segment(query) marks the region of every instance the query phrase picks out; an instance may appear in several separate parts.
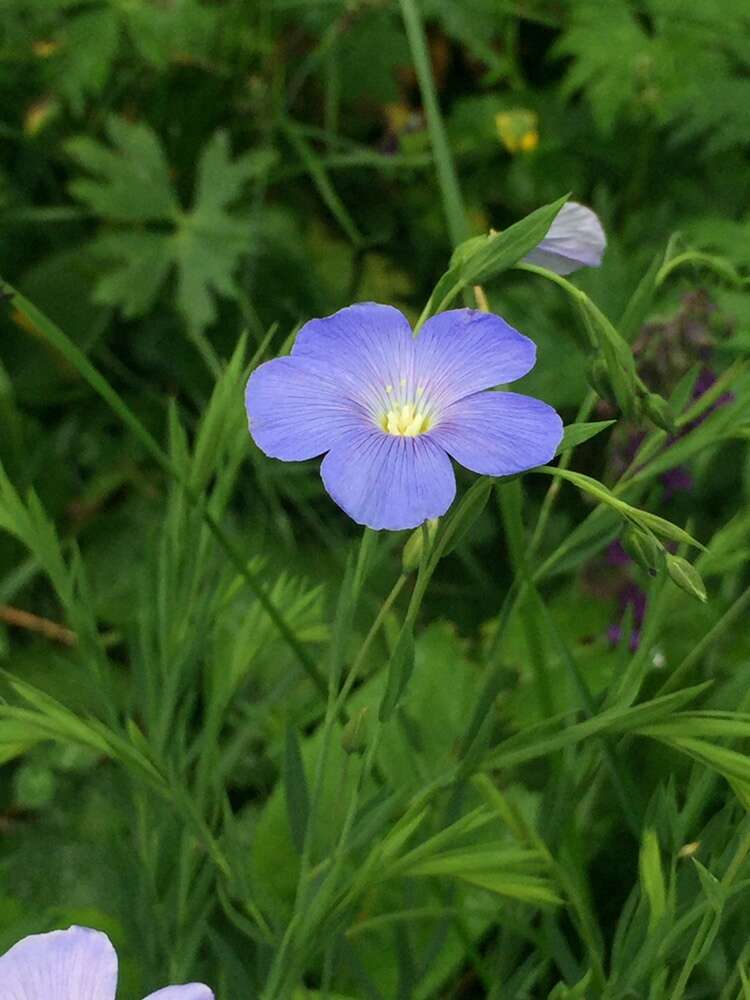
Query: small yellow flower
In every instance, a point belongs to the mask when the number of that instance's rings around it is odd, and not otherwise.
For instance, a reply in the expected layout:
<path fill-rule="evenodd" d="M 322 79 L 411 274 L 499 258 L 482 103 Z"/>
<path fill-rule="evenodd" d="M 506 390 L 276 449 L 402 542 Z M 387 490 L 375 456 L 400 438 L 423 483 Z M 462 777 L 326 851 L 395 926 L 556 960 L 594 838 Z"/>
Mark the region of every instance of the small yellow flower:
<path fill-rule="evenodd" d="M 495 118 L 496 129 L 499 137 L 504 146 L 509 153 L 530 152 L 537 148 L 539 142 L 538 117 L 534 111 L 520 108 L 498 113 Z"/>
<path fill-rule="evenodd" d="M 28 106 L 25 112 L 23 120 L 23 130 L 26 135 L 32 137 L 38 135 L 57 113 L 59 109 L 58 102 L 49 97 L 44 97 Z"/>
<path fill-rule="evenodd" d="M 37 57 L 45 59 L 50 57 L 56 53 L 60 47 L 60 43 L 51 39 L 42 39 L 35 41 L 32 45 L 32 51 Z"/>

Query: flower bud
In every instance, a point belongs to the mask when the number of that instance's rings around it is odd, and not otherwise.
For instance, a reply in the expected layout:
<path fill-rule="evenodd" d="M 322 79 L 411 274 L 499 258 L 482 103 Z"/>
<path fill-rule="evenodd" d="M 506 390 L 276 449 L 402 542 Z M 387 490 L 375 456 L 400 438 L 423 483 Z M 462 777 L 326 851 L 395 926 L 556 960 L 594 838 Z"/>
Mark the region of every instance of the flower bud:
<path fill-rule="evenodd" d="M 368 711 L 368 707 L 364 706 L 346 723 L 341 738 L 341 746 L 345 753 L 350 754 L 361 754 L 365 751 L 367 743 L 367 728 L 365 722 L 365 718 Z"/>
<path fill-rule="evenodd" d="M 604 358 L 598 354 L 594 354 L 589 357 L 586 364 L 586 377 L 589 384 L 601 398 L 611 403 L 616 404 L 616 399 L 612 387 L 606 362 Z"/>
<path fill-rule="evenodd" d="M 418 569 L 422 559 L 424 539 L 423 525 L 419 525 L 411 534 L 404 547 L 402 555 L 402 567 L 403 573 L 407 574 Z M 431 519 L 426 522 L 428 544 L 432 545 L 439 523 L 439 519 Z"/>
<path fill-rule="evenodd" d="M 643 413 L 658 427 L 664 430 L 670 434 L 674 434 L 676 430 L 675 417 L 668 402 L 658 394 L 652 393 L 646 393 L 641 401 Z"/>
<path fill-rule="evenodd" d="M 702 579 L 697 569 L 683 557 L 678 556 L 667 553 L 666 558 L 668 573 L 673 582 L 685 592 L 705 603 L 707 599 L 707 593 Z"/>
<path fill-rule="evenodd" d="M 664 549 L 660 542 L 651 534 L 633 526 L 627 528 L 621 539 L 623 548 L 634 561 L 651 575 L 655 575 L 664 558 Z"/>

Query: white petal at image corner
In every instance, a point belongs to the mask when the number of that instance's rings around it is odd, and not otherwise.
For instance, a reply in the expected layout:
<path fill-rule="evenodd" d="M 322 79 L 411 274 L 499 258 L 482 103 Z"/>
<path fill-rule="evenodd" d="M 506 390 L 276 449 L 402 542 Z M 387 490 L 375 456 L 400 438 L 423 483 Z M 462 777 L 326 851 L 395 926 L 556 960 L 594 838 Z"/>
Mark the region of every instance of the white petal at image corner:
<path fill-rule="evenodd" d="M 117 955 L 107 935 L 87 928 L 73 926 L 67 929 L 29 936 L 21 940 L 0 957 L 0 1000 L 96 1000 L 115 1000 L 118 971 Z"/>
<path fill-rule="evenodd" d="M 14 945 L 0 957 L 0 1000 L 115 1000 L 118 975 L 118 962 L 115 950 L 107 935 L 99 931 L 74 925 L 67 929 L 27 936 Z M 214 993 L 204 984 L 190 983 L 181 985 L 168 986 L 148 995 L 144 1000 L 214 1000 Z"/>
<path fill-rule="evenodd" d="M 206 985 L 196 983 L 166 987 L 148 995 L 144 1000 L 214 1000 L 214 993 Z"/>

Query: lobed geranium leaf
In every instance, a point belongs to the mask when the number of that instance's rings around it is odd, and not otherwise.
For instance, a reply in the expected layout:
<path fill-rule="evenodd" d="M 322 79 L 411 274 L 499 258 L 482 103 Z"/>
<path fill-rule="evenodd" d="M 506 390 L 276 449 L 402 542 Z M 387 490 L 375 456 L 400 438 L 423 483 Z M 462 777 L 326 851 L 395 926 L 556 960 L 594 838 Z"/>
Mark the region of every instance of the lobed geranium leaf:
<path fill-rule="evenodd" d="M 189 62 L 193 58 L 205 55 L 219 18 L 218 11 L 193 0 L 183 0 L 163 5 L 144 2 L 123 4 L 120 9 L 124 27 L 134 46 L 147 61 L 158 67 L 162 67 L 172 59 Z"/>
<path fill-rule="evenodd" d="M 77 137 L 66 143 L 66 151 L 94 178 L 79 178 L 70 183 L 70 191 L 75 197 L 89 205 L 97 215 L 112 221 L 123 222 L 172 221 L 179 209 L 179 203 L 171 183 L 168 164 L 159 138 L 149 126 L 112 115 L 108 120 L 106 129 L 111 145 L 107 146 L 88 137 Z"/>
<path fill-rule="evenodd" d="M 160 139 L 147 125 L 113 117 L 107 124 L 111 147 L 84 136 L 68 142 L 67 151 L 94 177 L 78 178 L 70 186 L 71 192 L 107 221 L 140 225 L 136 228 L 107 230 L 91 245 L 95 253 L 111 263 L 95 290 L 96 301 L 120 308 L 127 318 L 145 314 L 154 303 L 172 269 L 177 271 L 176 304 L 190 330 L 200 332 L 216 318 L 215 296 L 235 296 L 234 274 L 241 258 L 251 250 L 250 222 L 231 207 L 241 196 L 249 180 L 267 170 L 273 161 L 273 153 L 263 148 L 232 159 L 227 133 L 217 131 L 205 146 L 198 163 L 193 204 L 189 211 L 183 211 L 171 180 L 169 166 Z"/>
<path fill-rule="evenodd" d="M 108 5 L 95 9 L 85 8 L 82 12 L 70 18 L 61 41 L 60 51 L 54 58 L 54 70 L 61 94 L 68 102 L 75 113 L 81 113 L 86 98 L 100 93 L 107 82 L 117 53 L 119 42 L 119 32 L 118 17 L 115 8 Z"/>
<path fill-rule="evenodd" d="M 186 62 L 208 56 L 218 20 L 218 12 L 196 0 L 178 0 L 165 4 L 156 4 L 148 0 L 130 0 L 126 3 L 109 0 L 83 4 L 77 0 L 23 0 L 27 8 L 33 8 L 37 2 L 41 9 L 38 14 L 32 9 L 24 12 L 33 24 L 43 17 L 51 28 L 55 25 L 54 11 L 71 9 L 55 39 L 56 48 L 45 67 L 47 84 L 53 94 L 62 98 L 76 116 L 85 112 L 87 100 L 98 97 L 108 83 L 125 40 L 129 40 L 143 60 L 160 69 L 172 61 Z"/>
<path fill-rule="evenodd" d="M 106 233 L 92 243 L 91 248 L 95 255 L 111 263 L 111 269 L 99 279 L 93 294 L 94 301 L 100 304 L 119 307 L 125 317 L 130 318 L 144 315 L 154 303 L 173 264 L 170 244 L 163 234 L 146 231 L 133 230 Z"/>

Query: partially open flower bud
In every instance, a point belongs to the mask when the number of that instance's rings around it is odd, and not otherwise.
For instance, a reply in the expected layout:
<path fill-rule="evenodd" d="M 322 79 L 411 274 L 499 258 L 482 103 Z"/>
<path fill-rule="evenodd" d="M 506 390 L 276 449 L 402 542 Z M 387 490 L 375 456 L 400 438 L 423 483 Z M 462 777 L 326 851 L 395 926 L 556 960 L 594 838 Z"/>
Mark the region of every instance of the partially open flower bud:
<path fill-rule="evenodd" d="M 707 599 L 707 593 L 702 579 L 697 569 L 683 557 L 667 553 L 666 557 L 668 573 L 673 582 L 685 592 L 705 603 Z"/>
<path fill-rule="evenodd" d="M 601 263 L 606 245 L 606 238 L 601 222 L 592 210 L 575 202 L 567 202 L 558 213 L 543 240 L 523 260 L 546 268 L 560 275 L 566 275 L 582 267 L 598 267 Z M 527 138 L 526 143 L 521 141 L 520 148 L 526 150 L 535 147 Z"/>

